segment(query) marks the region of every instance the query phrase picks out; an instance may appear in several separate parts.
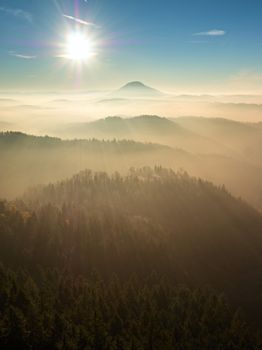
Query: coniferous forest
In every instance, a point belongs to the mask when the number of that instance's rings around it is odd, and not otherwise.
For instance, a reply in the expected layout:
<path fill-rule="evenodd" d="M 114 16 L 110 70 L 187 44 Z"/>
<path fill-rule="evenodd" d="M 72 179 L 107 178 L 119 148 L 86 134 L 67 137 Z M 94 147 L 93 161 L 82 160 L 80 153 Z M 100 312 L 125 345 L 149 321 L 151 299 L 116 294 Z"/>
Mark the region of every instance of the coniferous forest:
<path fill-rule="evenodd" d="M 164 0 L 0 0 L 0 350 L 262 350 L 262 37 L 261 15 L 262 0 Z"/>
<path fill-rule="evenodd" d="M 159 167 L 151 168 L 146 167 L 138 169 L 131 168 L 127 175 L 113 174 L 85 170 L 71 178 L 53 184 L 31 188 L 21 197 L 12 201 L 2 201 L 0 205 L 0 254 L 1 258 L 0 277 L 0 337 L 1 349 L 210 349 L 260 349 L 262 345 L 260 333 L 261 321 L 259 308 L 262 290 L 259 278 L 261 274 L 262 233 L 262 216 L 245 202 L 230 195 L 224 187 L 217 187 L 206 181 L 191 177 L 185 172 L 177 172 Z"/>

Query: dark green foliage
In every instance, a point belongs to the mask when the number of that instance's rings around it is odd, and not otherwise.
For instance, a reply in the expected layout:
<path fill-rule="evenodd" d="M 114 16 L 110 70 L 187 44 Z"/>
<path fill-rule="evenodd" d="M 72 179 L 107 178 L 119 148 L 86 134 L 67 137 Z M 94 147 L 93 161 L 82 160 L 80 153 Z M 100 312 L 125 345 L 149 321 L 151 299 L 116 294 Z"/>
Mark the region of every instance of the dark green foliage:
<path fill-rule="evenodd" d="M 240 314 L 233 312 L 220 295 L 222 290 L 235 309 L 240 305 L 253 322 L 259 323 L 259 311 L 261 288 L 258 277 L 262 271 L 260 258 L 262 251 L 262 216 L 243 202 L 232 197 L 224 188 L 220 189 L 207 182 L 192 178 L 185 173 L 177 173 L 161 168 L 144 168 L 139 170 L 131 169 L 128 176 L 110 175 L 85 171 L 66 181 L 30 190 L 22 199 L 14 203 L 0 202 L 0 257 L 3 264 L 0 270 L 0 347 L 4 349 L 16 348 L 23 349 L 154 349 L 209 350 L 260 349 L 258 342 L 249 331 Z M 205 284 L 217 289 L 219 294 L 204 289 Z M 178 287 L 181 283 L 186 284 L 189 288 Z"/>
<path fill-rule="evenodd" d="M 230 310 L 224 299 L 207 290 L 194 290 L 182 287 L 173 287 L 156 276 L 142 283 L 133 278 L 122 284 L 115 276 L 111 278 L 110 282 L 104 282 L 94 276 L 88 279 L 76 278 L 71 275 L 55 272 L 48 272 L 42 273 L 34 280 L 25 272 L 13 273 L 0 266 L 0 312 L 1 316 L 0 329 L 0 349 L 95 349 L 99 350 L 108 349 L 158 349 L 205 350 L 258 349 L 255 338 L 250 332 L 240 316 Z"/>

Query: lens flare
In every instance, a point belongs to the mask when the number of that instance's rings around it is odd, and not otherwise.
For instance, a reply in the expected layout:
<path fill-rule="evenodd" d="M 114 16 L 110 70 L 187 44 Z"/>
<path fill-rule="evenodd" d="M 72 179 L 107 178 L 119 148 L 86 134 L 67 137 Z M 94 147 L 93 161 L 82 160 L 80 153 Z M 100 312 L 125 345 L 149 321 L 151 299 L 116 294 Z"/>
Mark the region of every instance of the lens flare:
<path fill-rule="evenodd" d="M 80 61 L 78 62 L 87 61 L 95 55 L 94 48 L 94 44 L 91 39 L 85 34 L 78 32 L 73 32 L 68 35 L 66 43 L 66 52 L 64 56 L 65 57 L 74 61 Z"/>

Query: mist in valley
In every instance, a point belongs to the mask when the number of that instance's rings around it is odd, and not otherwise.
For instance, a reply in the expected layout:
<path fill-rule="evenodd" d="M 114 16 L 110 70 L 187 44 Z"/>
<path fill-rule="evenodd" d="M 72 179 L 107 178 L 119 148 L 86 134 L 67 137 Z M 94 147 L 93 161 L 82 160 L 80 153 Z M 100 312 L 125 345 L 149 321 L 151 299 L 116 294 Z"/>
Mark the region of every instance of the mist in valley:
<path fill-rule="evenodd" d="M 131 94 L 126 92 L 122 93 L 117 88 L 112 91 L 77 92 L 73 93 L 54 92 L 50 93 L 40 92 L 33 93 L 21 92 L 16 93 L 12 92 L 0 93 L 0 123 L 2 130 L 17 130 L 42 135 L 47 133 L 56 136 L 65 136 L 62 131 L 71 124 L 84 123 L 93 121 L 110 116 L 119 116 L 125 118 L 142 115 L 156 115 L 167 118 L 190 117 L 224 118 L 245 123 L 261 123 L 262 99 L 261 95 L 199 94 L 189 94 L 173 92 L 161 92 L 156 96 L 151 96 L 140 91 Z M 71 137 L 77 137 L 77 134 L 71 133 L 67 134 Z"/>
<path fill-rule="evenodd" d="M 2 0 L 0 8 L 0 119 L 0 349 L 47 350 L 262 350 L 261 296 L 262 290 L 262 117 L 261 20 L 262 3 L 255 0 L 248 5 L 243 1 L 167 1 L 163 4 L 152 1 L 65 0 L 39 1 Z"/>
<path fill-rule="evenodd" d="M 261 274 L 262 233 L 262 125 L 260 121 L 260 96 L 184 95 L 166 94 L 138 82 L 131 82 L 119 89 L 105 93 L 98 92 L 75 94 L 28 94 L 4 95 L 0 101 L 1 122 L 0 145 L 0 239 L 1 273 L 3 284 L 9 288 L 8 301 L 3 309 L 5 327 L 10 333 L 1 340 L 4 345 L 17 344 L 11 335 L 18 327 L 11 324 L 10 310 L 17 302 L 19 313 L 24 304 L 16 301 L 13 285 L 35 305 L 34 315 L 23 314 L 31 335 L 23 340 L 24 348 L 31 344 L 37 344 L 35 348 L 62 341 L 57 332 L 56 320 L 63 311 L 63 321 L 75 328 L 79 335 L 72 335 L 64 326 L 61 335 L 81 350 L 83 341 L 91 349 L 112 349 L 112 335 L 126 350 L 133 344 L 140 345 L 154 337 L 155 350 L 165 348 L 175 332 L 180 334 L 176 344 L 190 343 L 193 350 L 198 342 L 212 344 L 213 338 L 227 350 L 234 330 L 238 344 L 235 349 L 259 349 L 260 339 L 256 332 L 261 328 L 260 308 L 261 285 L 258 278 Z M 174 320 L 168 304 L 183 308 L 183 313 Z M 124 322 L 133 322 L 133 326 L 119 326 L 116 334 L 112 329 L 119 318 Z M 188 336 L 188 330 L 196 326 L 202 337 Z M 204 329 L 211 327 L 215 309 L 217 324 L 205 334 Z M 93 339 L 93 324 L 101 327 Z M 58 290 L 72 297 L 62 300 Z M 29 331 L 19 326 L 24 338 Z M 135 303 L 131 298 L 134 288 L 137 294 Z M 110 318 L 103 310 L 110 305 Z M 45 325 L 48 315 L 55 317 Z M 87 316 L 92 328 L 85 326 Z M 141 323 L 148 333 L 140 332 Z M 28 275 L 21 275 L 21 265 Z M 158 328 L 151 329 L 153 319 Z M 241 308 L 243 316 L 236 312 L 237 308 Z M 156 305 L 148 312 L 148 305 Z M 178 332 L 177 324 L 184 324 Z M 144 292 L 148 304 L 144 305 Z M 199 324 L 199 317 L 206 320 Z M 115 313 L 117 307 L 124 309 Z M 136 307 L 136 317 L 132 314 Z"/>
<path fill-rule="evenodd" d="M 71 176 L 75 173 L 86 168 L 101 171 L 126 173 L 131 167 L 152 166 L 159 165 L 177 170 L 184 170 L 195 176 L 211 181 L 220 186 L 225 185 L 235 196 L 240 197 L 252 204 L 257 210 L 262 211 L 262 187 L 261 183 L 262 169 L 261 153 L 262 141 L 262 125 L 252 113 L 252 108 L 259 110 L 259 96 L 168 95 L 138 82 L 131 82 L 119 89 L 104 93 L 98 92 L 78 94 L 37 94 L 33 95 L 23 94 L 2 98 L 0 103 L 3 119 L 1 123 L 1 158 L 2 166 L 0 189 L 1 196 L 10 199 L 20 195 L 30 186 L 52 182 Z M 211 114 L 211 106 L 218 109 L 216 113 Z M 234 113 L 240 113 L 240 118 L 234 118 Z M 242 120 L 241 113 L 246 114 L 246 119 Z M 4 134 L 6 130 L 14 132 L 13 134 Z M 179 107 L 183 105 L 183 113 Z M 20 135 L 17 131 L 28 135 Z M 222 112 L 227 107 L 227 113 Z M 29 135 L 38 135 L 38 138 Z M 229 115 L 230 119 L 224 116 Z"/>

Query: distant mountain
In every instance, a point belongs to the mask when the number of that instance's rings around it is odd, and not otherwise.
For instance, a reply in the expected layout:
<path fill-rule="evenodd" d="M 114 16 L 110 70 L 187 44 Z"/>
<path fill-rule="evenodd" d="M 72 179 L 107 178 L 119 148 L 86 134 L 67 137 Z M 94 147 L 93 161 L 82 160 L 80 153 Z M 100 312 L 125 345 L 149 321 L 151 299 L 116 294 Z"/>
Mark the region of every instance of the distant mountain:
<path fill-rule="evenodd" d="M 164 94 L 157 90 L 144 84 L 141 82 L 137 81 L 133 81 L 128 83 L 112 93 L 113 96 L 125 98 L 140 98 L 151 97 L 151 98 L 155 97 L 160 97 L 164 95 Z"/>
<path fill-rule="evenodd" d="M 98 170 L 117 171 L 127 171 L 130 167 L 145 164 L 160 164 L 163 157 L 168 157 L 183 158 L 187 156 L 186 152 L 178 151 L 172 149 L 166 146 L 149 143 L 143 143 L 126 140 L 119 141 L 113 140 L 109 141 L 99 140 L 93 138 L 88 140 L 64 140 L 57 138 L 45 136 L 45 137 L 29 135 L 19 132 L 0 132 L 0 162 L 1 166 L 0 177 L 0 198 L 13 198 L 22 193 L 27 187 L 39 184 L 43 184 L 58 180 L 73 175 L 74 173 L 87 168 Z"/>
<path fill-rule="evenodd" d="M 109 117 L 92 122 L 86 123 L 80 123 L 68 124 L 62 129 L 56 130 L 55 132 L 63 137 L 73 137 L 90 138 L 94 137 L 100 139 L 110 139 L 114 138 L 119 139 L 131 139 L 142 142 L 151 142 L 164 144 L 172 147 L 181 148 L 189 152 L 208 153 L 229 153 L 227 149 L 217 141 L 210 139 L 209 135 L 205 136 L 201 136 L 196 132 L 187 129 L 175 122 L 166 118 L 153 115 L 142 115 L 137 117 L 123 118 L 117 116 L 113 117 Z"/>
<path fill-rule="evenodd" d="M 243 137 L 245 134 L 254 132 L 256 124 L 250 124 L 223 118 L 217 118 L 197 117 L 193 117 L 187 116 L 189 117 L 183 117 L 173 118 L 172 120 L 176 123 L 184 127 L 200 134 L 205 134 L 208 132 L 213 132 L 221 136 L 225 136 L 230 135 L 230 137 L 234 137 L 236 133 L 238 137 L 240 132 Z"/>
<path fill-rule="evenodd" d="M 14 131 L 9 131 L 7 132 L 0 132 L 0 157 L 5 150 L 10 150 L 10 145 L 18 150 L 23 151 L 30 149 L 49 151 L 62 150 L 67 150 L 68 153 L 71 150 L 80 152 L 81 150 L 85 152 L 98 152 L 117 153 L 120 151 L 125 152 L 142 151 L 140 152 L 161 151 L 169 151 L 174 149 L 164 145 L 153 143 L 148 143 L 136 142 L 132 140 L 110 141 L 91 139 L 83 139 L 63 140 L 57 137 L 28 135 L 22 132 Z"/>
<path fill-rule="evenodd" d="M 128 138 L 132 137 L 139 139 L 141 135 L 146 135 L 150 134 L 157 135 L 171 135 L 181 133 L 192 134 L 192 132 L 187 132 L 183 127 L 166 118 L 153 115 L 142 115 L 137 117 L 125 118 L 117 116 L 111 116 L 88 123 L 80 123 L 68 124 L 63 131 L 68 132 L 71 136 L 78 137 L 115 138 Z"/>
<path fill-rule="evenodd" d="M 111 135 L 123 137 L 124 135 L 128 135 L 134 132 L 138 135 L 143 134 L 152 134 L 158 135 L 162 133 L 168 134 L 179 133 L 188 133 L 180 126 L 171 121 L 166 118 L 153 115 L 143 115 L 139 116 L 130 118 L 113 117 L 109 117 L 90 123 L 89 124 L 89 130 L 105 133 L 110 133 Z"/>
<path fill-rule="evenodd" d="M 245 123 L 237 121 L 220 118 L 189 117 L 188 117 L 172 118 L 175 123 L 186 129 L 198 134 L 206 137 L 209 136 L 214 140 L 233 150 L 237 154 L 243 158 L 257 165 L 258 164 L 262 165 L 261 157 L 262 139 L 262 129 L 259 123 Z"/>
<path fill-rule="evenodd" d="M 100 129 L 100 133 L 91 130 L 87 131 L 90 125 L 78 125 L 79 130 L 83 130 L 92 139 L 86 140 L 62 140 L 58 138 L 33 136 L 17 132 L 0 133 L 0 161 L 1 165 L 0 178 L 0 197 L 12 198 L 22 193 L 27 187 L 42 183 L 49 183 L 70 176 L 77 172 L 86 168 L 103 171 L 116 171 L 125 172 L 131 167 L 160 165 L 175 169 L 184 169 L 195 176 L 207 179 L 219 185 L 225 184 L 234 195 L 243 197 L 262 212 L 262 169 L 247 162 L 240 161 L 231 157 L 207 153 L 213 151 L 211 142 L 178 126 L 165 118 L 161 118 L 154 116 L 142 116 L 128 120 L 117 117 L 111 117 L 90 124 L 96 130 Z M 135 134 L 137 139 L 160 140 L 179 145 L 179 150 L 157 144 L 128 141 L 132 138 Z M 127 135 L 126 140 L 117 141 L 117 137 L 112 137 L 117 129 L 118 135 Z M 195 154 L 200 147 L 204 148 L 206 144 L 206 154 Z M 186 147 L 193 149 L 191 153 L 180 150 Z M 100 135 L 101 140 L 93 139 L 95 134 Z M 107 137 L 111 134 L 111 141 L 104 141 Z M 129 135 L 125 130 L 130 130 Z"/>

